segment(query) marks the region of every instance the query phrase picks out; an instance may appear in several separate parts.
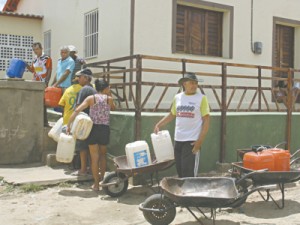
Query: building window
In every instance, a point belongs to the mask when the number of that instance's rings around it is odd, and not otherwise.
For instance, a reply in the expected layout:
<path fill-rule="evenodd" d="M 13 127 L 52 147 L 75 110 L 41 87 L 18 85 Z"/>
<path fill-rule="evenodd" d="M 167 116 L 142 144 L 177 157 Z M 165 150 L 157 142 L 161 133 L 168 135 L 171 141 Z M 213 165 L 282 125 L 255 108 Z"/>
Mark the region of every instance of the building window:
<path fill-rule="evenodd" d="M 84 26 L 84 39 L 85 53 L 85 57 L 87 58 L 94 57 L 98 55 L 98 30 L 99 32 L 98 21 L 99 17 L 98 16 L 98 8 L 97 10 L 84 14 L 85 19 Z"/>
<path fill-rule="evenodd" d="M 174 4 L 173 11 L 173 34 L 172 49 L 173 53 L 178 53 L 191 54 L 205 56 L 223 57 L 232 58 L 233 28 L 233 7 L 203 1 L 185 0 L 181 0 L 180 4 L 175 0 L 173 0 Z"/>
<path fill-rule="evenodd" d="M 8 68 L 10 64 L 10 60 L 13 58 L 18 58 L 23 60 L 27 62 L 27 63 L 31 63 L 33 59 L 32 47 L 33 41 L 33 36 L 9 35 L 11 34 L 0 34 L 0 71 L 4 71 Z"/>
<path fill-rule="evenodd" d="M 49 56 L 51 56 L 51 31 L 48 31 L 44 32 L 44 53 Z"/>
<path fill-rule="evenodd" d="M 213 56 L 222 56 L 222 32 L 223 12 L 216 12 L 208 10 L 178 5 L 177 10 L 176 35 L 176 52 L 180 53 L 184 53 L 200 55 Z"/>

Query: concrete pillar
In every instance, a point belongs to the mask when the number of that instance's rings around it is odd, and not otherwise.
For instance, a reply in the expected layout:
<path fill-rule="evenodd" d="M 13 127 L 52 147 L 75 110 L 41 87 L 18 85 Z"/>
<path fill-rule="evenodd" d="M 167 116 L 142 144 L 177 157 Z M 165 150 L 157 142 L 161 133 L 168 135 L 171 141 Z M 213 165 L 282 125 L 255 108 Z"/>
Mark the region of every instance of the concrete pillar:
<path fill-rule="evenodd" d="M 41 161 L 41 157 L 43 149 L 43 107 L 44 85 L 43 83 L 39 82 L 26 81 L 14 79 L 9 79 L 7 80 L 0 80 L 0 160 L 0 164 L 15 164 L 36 162 Z"/>

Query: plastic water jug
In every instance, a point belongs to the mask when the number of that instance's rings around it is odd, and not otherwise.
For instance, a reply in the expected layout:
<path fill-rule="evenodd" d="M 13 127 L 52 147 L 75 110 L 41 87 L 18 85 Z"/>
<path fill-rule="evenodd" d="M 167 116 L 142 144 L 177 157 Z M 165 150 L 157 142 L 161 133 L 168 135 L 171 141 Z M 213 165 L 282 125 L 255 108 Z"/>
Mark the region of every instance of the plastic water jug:
<path fill-rule="evenodd" d="M 263 150 L 265 151 L 263 152 L 268 152 L 272 154 L 273 154 L 274 158 L 274 171 L 290 171 L 290 152 L 287 150 L 280 149 L 274 148 L 270 149 Z"/>
<path fill-rule="evenodd" d="M 85 113 L 82 112 L 78 115 L 77 115 L 72 125 L 71 130 L 72 135 L 77 139 L 81 140 L 85 140 L 89 135 L 91 131 L 93 124 L 93 123 L 90 117 Z"/>
<path fill-rule="evenodd" d="M 161 130 L 163 131 L 159 131 L 157 134 L 153 133 L 151 135 L 151 139 L 153 147 L 157 162 L 161 162 L 163 161 L 170 160 L 174 159 L 174 150 L 169 132 L 168 130 Z"/>
<path fill-rule="evenodd" d="M 61 88 L 53 87 L 47 87 L 45 90 L 44 100 L 47 107 L 51 107 L 51 108 L 60 106 L 58 104 L 62 95 L 62 90 Z"/>
<path fill-rule="evenodd" d="M 8 77 L 13 78 L 22 78 L 24 72 L 26 67 L 26 63 L 22 60 L 17 58 L 12 58 L 14 59 L 11 59 L 9 68 L 7 69 L 7 73 Z"/>
<path fill-rule="evenodd" d="M 61 132 L 58 142 L 56 154 L 56 160 L 59 162 L 68 163 L 72 162 L 74 156 L 75 148 L 75 139 L 73 136 L 62 133 Z"/>
<path fill-rule="evenodd" d="M 137 168 L 150 165 L 152 164 L 149 148 L 149 147 L 146 141 L 135 141 L 137 142 L 128 143 L 125 148 L 127 159 L 128 165 L 132 168 Z"/>
<path fill-rule="evenodd" d="M 263 151 L 261 152 L 249 152 L 244 154 L 243 161 L 243 166 L 246 168 L 254 170 L 268 169 L 270 171 L 274 171 L 275 167 L 274 166 L 274 158 L 273 154 L 268 152 Z"/>
<path fill-rule="evenodd" d="M 52 138 L 53 140 L 54 138 L 54 141 L 58 142 L 59 137 L 62 131 L 63 123 L 63 118 L 60 118 L 51 129 L 48 133 L 48 136 Z"/>

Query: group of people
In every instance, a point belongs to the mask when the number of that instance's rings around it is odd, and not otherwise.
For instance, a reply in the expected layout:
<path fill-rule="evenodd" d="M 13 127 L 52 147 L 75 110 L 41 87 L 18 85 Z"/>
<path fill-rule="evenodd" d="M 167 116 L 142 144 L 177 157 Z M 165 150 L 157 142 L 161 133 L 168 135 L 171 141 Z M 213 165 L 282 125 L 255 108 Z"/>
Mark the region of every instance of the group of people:
<path fill-rule="evenodd" d="M 110 133 L 109 124 L 109 120 L 110 110 L 114 110 L 115 106 L 111 94 L 109 84 L 105 80 L 95 79 L 95 90 L 91 83 L 93 75 L 91 70 L 87 68 L 82 68 L 85 63 L 85 61 L 76 55 L 77 51 L 74 46 L 63 46 L 60 50 L 61 57 L 58 61 L 56 71 L 56 75 L 54 78 L 51 86 L 61 88 L 63 92 L 59 104 L 63 109 L 63 125 L 66 125 L 66 133 L 70 133 L 70 127 L 76 116 L 82 111 L 89 115 L 93 122 L 93 126 L 89 136 L 86 140 L 76 140 L 75 152 L 79 152 L 80 157 L 81 167 L 74 175 L 85 175 L 88 171 L 87 161 L 89 154 L 91 161 L 91 171 L 94 179 L 93 190 L 99 191 L 99 182 L 103 180 L 106 169 L 106 146 L 109 142 Z M 44 82 L 46 88 L 51 80 L 52 67 L 52 61 L 50 57 L 44 54 L 41 43 L 36 42 L 31 46 L 36 56 L 31 65 L 27 65 L 28 70 L 33 73 L 33 80 Z M 44 110 L 45 125 L 48 125 L 46 107 Z M 100 166 L 100 175 L 99 173 Z"/>
<path fill-rule="evenodd" d="M 88 114 L 94 123 L 89 137 L 85 140 L 76 142 L 76 150 L 80 152 L 81 169 L 77 171 L 77 175 L 85 175 L 87 172 L 87 159 L 89 150 L 91 161 L 91 169 L 94 181 L 92 189 L 98 192 L 99 188 L 99 182 L 103 180 L 106 169 L 106 146 L 109 142 L 110 131 L 109 128 L 109 120 L 110 110 L 114 110 L 115 106 L 113 101 L 108 83 L 104 80 L 95 79 L 95 90 L 91 84 L 92 76 L 92 71 L 87 68 L 80 68 L 86 63 L 76 55 L 77 51 L 74 46 L 63 46 L 60 50 L 61 57 L 58 62 L 56 71 L 56 75 L 51 86 L 62 88 L 64 93 L 59 103 L 64 108 L 63 117 L 63 124 L 67 126 L 66 132 L 70 133 L 70 127 L 76 116 L 82 111 Z M 209 128 L 210 120 L 210 110 L 207 97 L 198 91 L 198 82 L 200 81 L 194 73 L 186 73 L 178 82 L 183 87 L 183 91 L 175 96 L 172 105 L 170 113 L 158 122 L 153 129 L 156 134 L 161 128 L 175 119 L 175 137 L 174 152 L 177 172 L 179 177 L 197 177 L 201 147 Z M 32 47 L 36 57 L 32 64 L 27 68 L 33 72 L 34 80 L 45 82 L 47 87 L 51 77 L 52 66 L 52 62 L 50 57 L 43 54 L 41 43 L 34 43 Z"/>

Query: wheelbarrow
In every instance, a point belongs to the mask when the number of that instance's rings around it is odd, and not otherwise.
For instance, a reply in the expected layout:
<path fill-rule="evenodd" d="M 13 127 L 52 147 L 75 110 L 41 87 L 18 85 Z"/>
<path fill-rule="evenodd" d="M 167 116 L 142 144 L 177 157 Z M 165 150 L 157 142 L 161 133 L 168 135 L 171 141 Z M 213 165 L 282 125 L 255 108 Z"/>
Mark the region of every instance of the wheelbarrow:
<path fill-rule="evenodd" d="M 128 187 L 128 178 L 140 174 L 150 174 L 151 178 L 151 185 L 148 186 L 151 187 L 154 185 L 153 176 L 155 173 L 157 184 L 159 184 L 158 172 L 165 170 L 169 168 L 175 164 L 174 159 L 161 162 L 156 162 L 156 160 L 153 160 L 152 164 L 147 166 L 136 168 L 131 168 L 128 164 L 126 155 L 122 156 L 114 157 L 113 161 L 116 166 L 116 171 L 109 173 L 104 179 L 101 185 L 106 194 L 112 197 L 118 197 L 122 195 L 127 191 Z"/>
<path fill-rule="evenodd" d="M 247 196 L 259 189 L 259 187 L 245 193 L 239 192 L 237 187 L 245 178 L 238 180 L 228 177 L 201 177 L 179 178 L 173 178 L 169 177 L 162 179 L 160 186 L 163 193 L 152 195 L 139 205 L 139 209 L 142 211 L 145 218 L 151 225 L 166 225 L 171 223 L 174 219 L 176 215 L 176 207 L 180 206 L 186 208 L 200 224 L 204 224 L 202 222 L 191 209 L 191 207 L 196 208 L 206 219 L 207 217 L 202 208 L 209 208 L 211 212 L 210 218 L 212 218 L 215 225 L 216 213 L 216 209 L 219 208 L 237 207 L 244 203 Z M 255 173 L 260 173 L 256 171 Z"/>
<path fill-rule="evenodd" d="M 284 204 L 285 196 L 284 197 L 285 185 L 287 183 L 292 183 L 300 180 L 300 170 L 292 168 L 290 171 L 276 171 L 260 170 L 259 173 L 255 173 L 255 171 L 244 167 L 242 162 L 238 162 L 236 163 L 232 163 L 231 176 L 237 179 L 244 178 L 240 185 L 240 191 L 245 193 L 252 189 L 257 190 L 257 187 L 260 187 L 260 191 L 259 189 L 258 192 L 265 202 L 271 199 L 276 206 L 280 209 L 284 208 Z M 277 186 L 278 186 L 281 193 L 281 203 L 279 203 L 271 196 L 270 190 Z M 291 166 L 299 160 L 297 157 L 295 160 L 291 161 Z M 262 190 L 266 190 L 266 197 L 262 194 Z M 247 179 L 251 181 L 252 182 L 247 182 Z"/>

